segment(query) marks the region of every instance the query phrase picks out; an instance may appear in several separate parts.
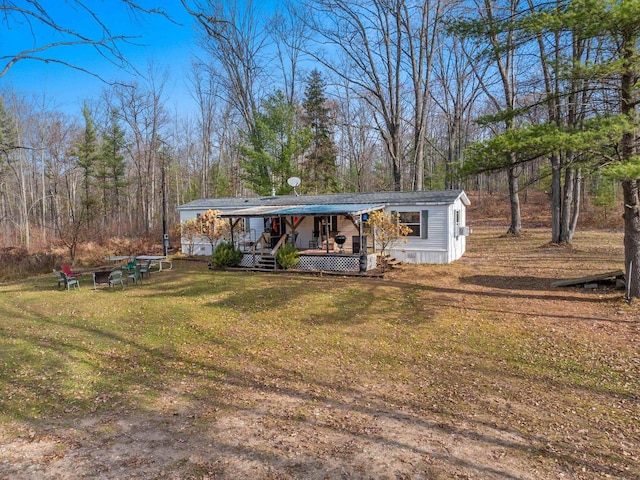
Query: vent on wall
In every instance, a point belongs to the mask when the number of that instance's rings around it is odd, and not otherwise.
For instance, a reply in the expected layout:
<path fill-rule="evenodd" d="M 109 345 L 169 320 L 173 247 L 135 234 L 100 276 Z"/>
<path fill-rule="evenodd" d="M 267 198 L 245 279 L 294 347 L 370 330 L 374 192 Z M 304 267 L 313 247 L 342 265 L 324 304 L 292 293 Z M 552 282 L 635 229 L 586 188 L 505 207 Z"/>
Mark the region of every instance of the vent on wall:
<path fill-rule="evenodd" d="M 458 228 L 460 229 L 459 230 L 458 234 L 461 236 L 467 236 L 471 234 L 471 230 L 470 227 L 466 226 L 462 226 Z"/>

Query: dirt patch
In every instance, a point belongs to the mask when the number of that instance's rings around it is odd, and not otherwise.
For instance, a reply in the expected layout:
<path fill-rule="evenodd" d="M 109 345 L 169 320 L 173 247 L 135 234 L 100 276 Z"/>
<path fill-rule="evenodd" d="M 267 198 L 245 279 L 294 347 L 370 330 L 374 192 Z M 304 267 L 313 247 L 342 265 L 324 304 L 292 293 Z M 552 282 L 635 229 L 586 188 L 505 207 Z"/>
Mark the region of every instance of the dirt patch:
<path fill-rule="evenodd" d="M 436 413 L 414 410 L 408 406 L 374 405 L 368 402 L 366 393 L 351 397 L 326 397 L 310 401 L 287 392 L 262 392 L 241 396 L 248 408 L 240 414 L 219 413 L 215 419 L 200 417 L 197 410 L 172 407 L 173 399 L 167 399 L 167 410 L 163 415 L 152 417 L 123 412 L 77 419 L 73 422 L 43 424 L 38 431 L 23 431 L 16 439 L 3 443 L 0 454 L 4 460 L 0 466 L 2 477 L 7 479 L 126 478 L 299 478 L 318 479 L 349 478 L 508 478 L 529 479 L 544 478 L 544 473 L 534 464 L 523 465 L 518 456 L 511 458 L 512 450 L 529 450 L 528 441 L 516 433 L 475 422 L 443 420 Z"/>

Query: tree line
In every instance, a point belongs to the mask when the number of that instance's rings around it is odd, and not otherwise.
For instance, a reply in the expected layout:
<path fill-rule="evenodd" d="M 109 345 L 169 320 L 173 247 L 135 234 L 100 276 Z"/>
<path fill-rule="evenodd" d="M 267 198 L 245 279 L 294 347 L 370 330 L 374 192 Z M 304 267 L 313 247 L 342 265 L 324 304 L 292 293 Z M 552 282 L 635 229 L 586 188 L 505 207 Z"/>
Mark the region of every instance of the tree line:
<path fill-rule="evenodd" d="M 571 242 L 585 191 L 607 202 L 622 185 L 625 207 L 627 265 L 640 263 L 638 244 L 637 117 L 639 3 L 635 1 L 433 0 L 309 0 L 280 6 L 273 11 L 249 1 L 180 0 L 194 22 L 199 49 L 185 78 L 198 109 L 188 114 L 168 108 L 167 70 L 150 64 L 140 82 L 107 84 L 101 98 L 88 98 L 79 118 L 62 115 L 45 97 L 34 100 L 23 92 L 3 90 L 1 111 L 0 215 L 5 244 L 41 245 L 54 239 L 69 243 L 81 236 L 148 235 L 158 230 L 162 221 L 176 222 L 175 206 L 200 197 L 282 194 L 292 192 L 286 181 L 291 175 L 303 178 L 299 193 L 457 188 L 508 192 L 511 209 L 509 232 L 518 233 L 521 228 L 519 205 L 521 192 L 530 185 L 544 185 L 552 197 L 552 241 Z M 161 9 L 144 9 L 144 13 L 166 15 Z"/>

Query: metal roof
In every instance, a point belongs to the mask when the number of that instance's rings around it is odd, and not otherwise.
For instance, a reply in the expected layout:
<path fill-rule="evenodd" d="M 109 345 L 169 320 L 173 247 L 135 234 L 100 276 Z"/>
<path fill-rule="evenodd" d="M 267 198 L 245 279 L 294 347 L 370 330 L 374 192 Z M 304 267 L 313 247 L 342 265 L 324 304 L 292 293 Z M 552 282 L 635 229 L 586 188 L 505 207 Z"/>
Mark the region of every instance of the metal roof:
<path fill-rule="evenodd" d="M 470 205 L 470 201 L 463 190 L 441 190 L 439 191 L 417 191 L 361 193 L 328 194 L 318 195 L 292 195 L 261 197 L 221 198 L 212 198 L 196 200 L 178 207 L 178 210 L 196 210 L 217 209 L 221 210 L 226 214 L 226 210 L 265 206 L 280 207 L 299 207 L 305 205 L 321 205 L 325 207 L 332 205 L 355 205 L 383 205 L 387 206 L 402 205 L 442 205 L 451 204 L 459 198 L 466 205 Z"/>
<path fill-rule="evenodd" d="M 243 208 L 232 210 L 226 210 L 220 215 L 223 217 L 267 217 L 283 215 L 295 215 L 299 216 L 316 215 L 342 215 L 346 214 L 357 215 L 377 210 L 383 209 L 385 205 L 379 204 L 333 204 L 329 205 L 313 204 L 308 205 L 293 205 L 271 206 L 263 206 Z"/>

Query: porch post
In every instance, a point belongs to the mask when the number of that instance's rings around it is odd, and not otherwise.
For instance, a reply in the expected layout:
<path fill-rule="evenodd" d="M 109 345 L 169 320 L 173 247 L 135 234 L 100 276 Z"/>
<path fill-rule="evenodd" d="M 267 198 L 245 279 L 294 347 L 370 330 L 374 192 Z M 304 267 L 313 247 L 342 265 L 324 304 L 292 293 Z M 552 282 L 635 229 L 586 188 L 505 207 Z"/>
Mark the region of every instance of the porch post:
<path fill-rule="evenodd" d="M 359 251 L 360 249 L 359 254 L 362 255 L 363 243 L 363 218 L 362 220 L 363 215 L 364 214 L 360 213 L 359 230 L 359 244 L 360 246 Z M 366 255 L 366 251 L 365 249 L 365 253 Z"/>
<path fill-rule="evenodd" d="M 325 217 L 325 221 L 326 245 L 326 252 L 328 255 L 329 251 L 329 236 L 330 228 L 329 226 L 330 218 L 331 217 L 327 216 Z"/>

